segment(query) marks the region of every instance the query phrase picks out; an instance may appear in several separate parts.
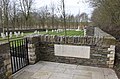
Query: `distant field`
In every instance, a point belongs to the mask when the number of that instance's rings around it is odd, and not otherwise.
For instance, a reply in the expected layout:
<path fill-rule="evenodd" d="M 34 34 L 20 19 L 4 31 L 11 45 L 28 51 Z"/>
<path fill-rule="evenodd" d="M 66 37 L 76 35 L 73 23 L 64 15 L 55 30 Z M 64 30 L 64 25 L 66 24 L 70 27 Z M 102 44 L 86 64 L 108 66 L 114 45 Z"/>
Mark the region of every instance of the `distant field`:
<path fill-rule="evenodd" d="M 83 33 L 85 32 L 81 31 L 70 30 L 65 32 L 68 32 L 66 33 L 67 35 L 65 36 L 83 36 L 85 34 Z M 42 31 L 44 32 L 35 33 L 38 34 L 42 34 L 49 35 L 53 35 L 64 36 L 65 33 L 63 31 L 61 32 L 57 32 L 53 31 L 55 32 L 50 31 L 49 30 L 47 34 L 46 31 Z M 36 34 L 33 32 L 29 32 L 31 33 L 24 33 L 24 36 L 15 37 L 17 36 L 13 35 L 12 39 L 11 37 L 10 40 L 14 40 L 22 38 L 25 36 L 32 34 Z M 7 41 L 8 38 L 7 37 L 3 39 L 3 38 L 0 37 L 0 41 Z"/>

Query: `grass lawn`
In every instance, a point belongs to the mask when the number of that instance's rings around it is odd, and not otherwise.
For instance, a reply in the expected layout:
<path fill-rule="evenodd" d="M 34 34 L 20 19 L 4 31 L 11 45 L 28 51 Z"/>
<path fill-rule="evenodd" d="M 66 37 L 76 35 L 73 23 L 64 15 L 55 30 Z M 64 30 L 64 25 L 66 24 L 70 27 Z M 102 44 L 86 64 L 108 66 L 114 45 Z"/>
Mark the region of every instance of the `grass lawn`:
<path fill-rule="evenodd" d="M 65 36 L 83 36 L 84 35 L 84 31 L 80 31 L 70 30 L 65 31 L 67 32 L 67 35 Z M 44 30 L 43 32 L 39 32 L 39 34 L 52 35 L 64 36 L 65 33 L 62 31 L 63 32 L 58 32 L 58 33 L 54 31 L 55 32 L 49 31 L 47 34 Z M 31 33 L 24 33 L 24 36 L 22 36 L 16 37 L 14 34 L 12 38 L 10 38 L 10 41 L 23 38 L 25 36 L 32 34 L 34 34 L 34 32 L 29 32 Z M 3 38 L 0 37 L 0 41 L 3 42 L 7 42 L 8 37 L 7 39 L 7 37 L 3 39 Z"/>
<path fill-rule="evenodd" d="M 10 41 L 14 40 L 21 39 L 25 36 L 30 34 L 34 34 L 32 32 L 30 33 L 24 33 L 24 36 L 20 36 L 16 37 L 14 34 L 11 39 L 10 37 L 9 39 Z M 8 40 L 8 37 L 2 38 L 1 36 L 0 38 L 0 42 L 7 42 Z"/>
<path fill-rule="evenodd" d="M 69 30 L 68 32 L 67 30 L 67 35 L 65 36 L 83 36 L 84 34 L 84 32 L 83 31 L 79 31 Z M 53 35 L 64 36 L 65 33 L 63 32 L 57 32 L 59 33 L 50 31 L 48 33 L 44 32 L 40 32 L 40 34 L 44 34 Z"/>

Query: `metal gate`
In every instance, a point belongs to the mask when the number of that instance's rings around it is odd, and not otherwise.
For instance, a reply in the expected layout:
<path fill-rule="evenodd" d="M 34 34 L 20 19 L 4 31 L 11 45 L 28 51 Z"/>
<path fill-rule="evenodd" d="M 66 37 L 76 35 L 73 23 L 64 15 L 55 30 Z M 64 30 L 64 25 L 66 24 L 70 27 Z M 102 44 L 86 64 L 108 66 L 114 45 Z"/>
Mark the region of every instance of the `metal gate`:
<path fill-rule="evenodd" d="M 11 62 L 12 64 L 12 73 L 14 73 L 18 71 L 29 64 L 28 55 L 28 50 L 27 39 L 20 39 L 18 40 L 14 40 L 9 42 L 10 46 Z"/>

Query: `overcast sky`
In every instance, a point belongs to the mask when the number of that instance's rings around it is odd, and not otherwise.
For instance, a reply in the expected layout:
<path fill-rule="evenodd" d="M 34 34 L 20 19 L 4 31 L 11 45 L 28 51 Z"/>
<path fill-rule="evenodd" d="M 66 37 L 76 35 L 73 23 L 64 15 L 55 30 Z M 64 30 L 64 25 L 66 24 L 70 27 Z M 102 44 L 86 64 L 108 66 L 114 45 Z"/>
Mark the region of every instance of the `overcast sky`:
<path fill-rule="evenodd" d="M 86 12 L 90 17 L 93 10 L 93 8 L 89 6 L 89 3 L 86 3 L 85 0 L 65 0 L 66 13 L 70 13 L 75 15 L 79 13 L 77 12 L 83 13 L 81 12 Z M 61 0 L 35 0 L 35 3 L 37 8 L 47 5 L 49 6 L 51 3 L 52 2 L 54 2 L 56 6 L 57 5 L 59 4 Z"/>

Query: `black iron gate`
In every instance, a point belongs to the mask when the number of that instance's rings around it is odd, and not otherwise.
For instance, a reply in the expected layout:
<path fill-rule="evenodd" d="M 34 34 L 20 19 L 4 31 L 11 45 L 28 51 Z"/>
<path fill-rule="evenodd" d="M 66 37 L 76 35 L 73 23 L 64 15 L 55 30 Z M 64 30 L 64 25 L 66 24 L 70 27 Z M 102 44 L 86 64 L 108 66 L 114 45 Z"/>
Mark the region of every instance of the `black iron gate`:
<path fill-rule="evenodd" d="M 28 55 L 28 50 L 27 39 L 18 39 L 20 40 L 16 40 L 10 41 L 9 45 L 10 43 L 10 51 L 11 57 L 12 69 L 13 74 L 14 73 L 21 69 L 29 64 Z"/>

